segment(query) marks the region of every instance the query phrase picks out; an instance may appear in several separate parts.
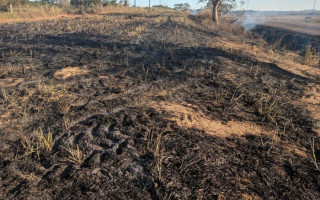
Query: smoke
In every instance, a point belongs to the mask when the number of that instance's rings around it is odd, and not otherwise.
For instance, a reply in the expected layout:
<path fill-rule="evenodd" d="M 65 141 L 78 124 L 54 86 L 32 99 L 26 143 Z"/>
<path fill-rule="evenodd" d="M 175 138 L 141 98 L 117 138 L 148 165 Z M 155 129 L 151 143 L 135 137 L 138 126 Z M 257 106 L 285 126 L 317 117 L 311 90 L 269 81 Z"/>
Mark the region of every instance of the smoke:
<path fill-rule="evenodd" d="M 244 13 L 237 21 L 237 23 L 244 27 L 247 31 L 249 31 L 256 27 L 258 25 L 263 25 L 267 22 L 268 18 L 268 15 L 265 14 L 260 12 L 248 12 Z"/>
<path fill-rule="evenodd" d="M 189 10 L 191 13 L 191 15 L 197 15 L 203 10 L 201 9 L 189 9 Z"/>

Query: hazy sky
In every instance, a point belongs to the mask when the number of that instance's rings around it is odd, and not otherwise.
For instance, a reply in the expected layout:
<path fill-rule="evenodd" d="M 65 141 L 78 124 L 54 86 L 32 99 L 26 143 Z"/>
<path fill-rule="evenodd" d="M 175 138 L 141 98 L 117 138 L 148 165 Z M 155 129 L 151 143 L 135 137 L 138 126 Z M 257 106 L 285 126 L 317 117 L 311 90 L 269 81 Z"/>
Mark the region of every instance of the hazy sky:
<path fill-rule="evenodd" d="M 314 0 L 249 0 L 249 9 L 258 10 L 299 10 L 312 9 L 313 7 Z M 165 5 L 171 6 L 172 8 L 174 4 L 179 3 L 184 3 L 188 2 L 191 6 L 193 8 L 200 8 L 204 6 L 206 4 L 202 3 L 198 3 L 198 0 L 151 0 L 151 5 L 159 5 L 160 2 Z M 147 6 L 149 1 L 150 0 L 136 0 L 138 6 Z M 316 9 L 320 10 L 320 0 L 317 0 L 317 4 Z M 133 4 L 135 0 L 130 0 L 131 4 Z M 240 0 L 238 0 L 239 3 Z"/>

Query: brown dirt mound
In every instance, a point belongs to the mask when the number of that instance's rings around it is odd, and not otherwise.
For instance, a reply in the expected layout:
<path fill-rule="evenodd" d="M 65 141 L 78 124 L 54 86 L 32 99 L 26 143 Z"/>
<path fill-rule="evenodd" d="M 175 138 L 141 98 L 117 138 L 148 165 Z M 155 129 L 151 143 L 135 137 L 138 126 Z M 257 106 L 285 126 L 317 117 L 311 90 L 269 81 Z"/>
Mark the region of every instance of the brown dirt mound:
<path fill-rule="evenodd" d="M 58 79 L 66 79 L 72 76 L 74 76 L 86 74 L 88 73 L 88 71 L 84 69 L 80 69 L 79 67 L 68 67 L 57 71 L 54 73 L 54 77 Z"/>
<path fill-rule="evenodd" d="M 226 123 L 216 120 L 212 120 L 207 116 L 199 109 L 195 106 L 190 104 L 180 104 L 172 102 L 151 102 L 149 105 L 159 111 L 164 111 L 170 114 L 167 119 L 177 122 L 179 126 L 195 129 L 203 131 L 210 135 L 214 135 L 222 137 L 228 137 L 232 135 L 242 136 L 247 134 L 258 135 L 262 133 L 266 133 L 260 125 L 249 122 L 230 121 Z M 268 134 L 272 134 L 269 131 Z"/>

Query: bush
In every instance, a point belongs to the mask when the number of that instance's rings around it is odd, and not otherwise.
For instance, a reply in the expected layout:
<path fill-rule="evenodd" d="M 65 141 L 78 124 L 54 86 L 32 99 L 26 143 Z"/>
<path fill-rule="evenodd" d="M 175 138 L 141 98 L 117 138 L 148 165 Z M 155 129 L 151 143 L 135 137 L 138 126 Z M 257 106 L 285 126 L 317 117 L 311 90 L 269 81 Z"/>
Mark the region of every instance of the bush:
<path fill-rule="evenodd" d="M 101 4 L 102 3 L 101 0 L 71 0 L 70 4 L 77 7 L 86 6 L 84 7 L 89 7 L 93 5 Z"/>
<path fill-rule="evenodd" d="M 8 4 L 7 0 L 0 0 L 0 12 L 7 12 L 8 10 Z"/>

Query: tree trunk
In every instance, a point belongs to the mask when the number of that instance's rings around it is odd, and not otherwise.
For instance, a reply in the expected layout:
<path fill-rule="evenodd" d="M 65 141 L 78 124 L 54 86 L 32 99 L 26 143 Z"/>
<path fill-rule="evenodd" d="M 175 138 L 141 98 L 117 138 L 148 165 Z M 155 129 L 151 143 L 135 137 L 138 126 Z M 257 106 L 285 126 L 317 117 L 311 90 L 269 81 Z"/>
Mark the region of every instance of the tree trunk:
<path fill-rule="evenodd" d="M 11 3 L 10 5 L 10 12 L 12 15 L 13 12 L 13 8 Z"/>
<path fill-rule="evenodd" d="M 217 25 L 219 22 L 219 9 L 221 2 L 221 0 L 212 0 L 213 8 L 212 17 L 213 15 L 213 20 Z"/>

